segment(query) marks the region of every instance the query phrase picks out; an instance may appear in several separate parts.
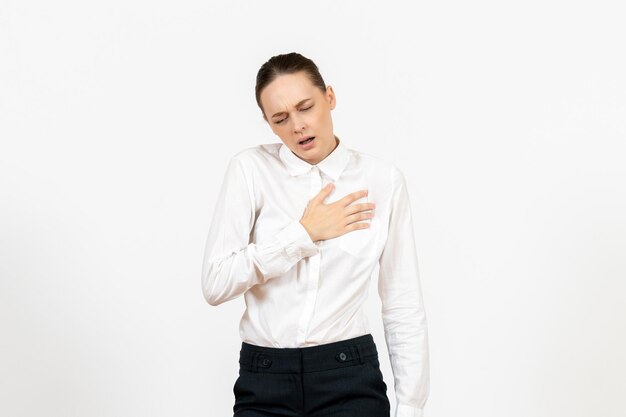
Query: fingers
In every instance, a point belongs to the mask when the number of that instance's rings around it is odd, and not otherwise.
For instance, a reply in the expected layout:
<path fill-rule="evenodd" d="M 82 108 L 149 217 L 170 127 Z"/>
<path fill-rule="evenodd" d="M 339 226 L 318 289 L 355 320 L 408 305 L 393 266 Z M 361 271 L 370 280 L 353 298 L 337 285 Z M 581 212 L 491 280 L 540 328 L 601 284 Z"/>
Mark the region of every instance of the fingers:
<path fill-rule="evenodd" d="M 346 217 L 346 219 L 348 223 L 346 224 L 353 224 L 356 222 L 364 221 L 372 219 L 374 217 L 374 213 L 371 211 L 365 212 L 367 211 L 358 211 Z M 363 223 L 365 224 L 361 224 L 357 227 L 368 227 L 364 225 L 366 224 L 369 225 L 369 223 Z"/>
<path fill-rule="evenodd" d="M 376 204 L 373 202 L 369 202 L 367 203 L 363 203 L 350 205 L 346 207 L 345 212 L 348 214 L 352 214 L 366 211 L 370 210 L 374 210 L 376 208 Z"/>
<path fill-rule="evenodd" d="M 345 207 L 354 201 L 367 196 L 368 194 L 368 189 L 363 189 L 348 194 L 339 200 Z M 329 183 L 324 187 L 323 187 L 317 195 L 309 201 L 311 202 L 315 201 L 316 203 L 320 203 L 324 201 L 332 191 L 334 188 L 334 183 Z"/>
<path fill-rule="evenodd" d="M 344 206 L 348 205 L 354 201 L 367 196 L 368 194 L 368 189 L 363 189 L 365 190 L 361 190 L 354 192 L 348 194 L 338 201 L 341 201 Z"/>
<path fill-rule="evenodd" d="M 314 198 L 309 201 L 319 203 L 323 202 L 334 188 L 334 184 L 333 183 L 329 183 L 324 187 L 320 190 L 320 191 Z"/>

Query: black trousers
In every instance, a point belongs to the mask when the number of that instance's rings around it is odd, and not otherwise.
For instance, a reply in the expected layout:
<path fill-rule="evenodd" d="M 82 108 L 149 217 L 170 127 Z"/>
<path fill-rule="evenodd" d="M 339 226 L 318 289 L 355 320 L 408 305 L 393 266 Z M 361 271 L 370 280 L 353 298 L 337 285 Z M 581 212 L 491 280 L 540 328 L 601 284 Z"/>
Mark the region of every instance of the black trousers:
<path fill-rule="evenodd" d="M 383 379 L 375 343 L 370 333 L 359 337 L 321 345 L 299 348 L 275 348 L 258 346 L 242 342 L 239 361 L 240 365 L 239 376 L 234 385 L 233 391 L 235 396 L 234 417 L 390 417 L 390 404 L 387 395 L 387 386 Z"/>

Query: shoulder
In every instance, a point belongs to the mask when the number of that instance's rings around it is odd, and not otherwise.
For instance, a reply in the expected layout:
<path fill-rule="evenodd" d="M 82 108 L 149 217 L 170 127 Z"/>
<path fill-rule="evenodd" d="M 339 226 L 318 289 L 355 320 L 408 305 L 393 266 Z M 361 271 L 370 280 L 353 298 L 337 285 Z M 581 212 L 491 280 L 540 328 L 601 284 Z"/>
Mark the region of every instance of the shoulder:
<path fill-rule="evenodd" d="M 349 148 L 347 148 L 354 163 L 362 167 L 369 172 L 373 172 L 380 176 L 387 178 L 391 185 L 394 185 L 404 181 L 404 176 L 402 171 L 395 163 L 372 154 Z"/>
<path fill-rule="evenodd" d="M 237 152 L 231 156 L 231 161 L 239 164 L 242 168 L 250 170 L 260 165 L 265 165 L 275 160 L 279 159 L 279 150 L 282 143 L 267 143 L 265 144 L 261 144 L 245 148 Z"/>

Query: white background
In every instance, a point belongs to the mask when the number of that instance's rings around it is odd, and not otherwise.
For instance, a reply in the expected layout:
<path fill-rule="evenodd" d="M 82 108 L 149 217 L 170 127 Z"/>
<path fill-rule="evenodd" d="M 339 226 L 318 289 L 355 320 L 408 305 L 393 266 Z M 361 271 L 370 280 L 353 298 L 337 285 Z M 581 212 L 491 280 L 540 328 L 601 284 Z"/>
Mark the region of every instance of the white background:
<path fill-rule="evenodd" d="M 202 253 L 217 193 L 229 158 L 244 147 L 280 141 L 264 122 L 253 98 L 257 68 L 274 54 L 297 51 L 313 59 L 336 93 L 335 132 L 347 146 L 392 161 L 405 173 L 410 192 L 431 347 L 431 393 L 425 410 L 428 417 L 624 417 L 626 384 L 626 108 L 625 17 L 618 1 L 488 1 L 390 2 L 162 1 L 1 1 L 0 10 L 0 415 L 14 417 L 231 416 L 240 342 L 237 325 L 244 308 L 243 297 L 213 308 L 204 301 L 199 283 Z M 379 302 L 373 279 L 369 301 L 370 321 L 393 406 L 393 380 L 382 331 Z"/>

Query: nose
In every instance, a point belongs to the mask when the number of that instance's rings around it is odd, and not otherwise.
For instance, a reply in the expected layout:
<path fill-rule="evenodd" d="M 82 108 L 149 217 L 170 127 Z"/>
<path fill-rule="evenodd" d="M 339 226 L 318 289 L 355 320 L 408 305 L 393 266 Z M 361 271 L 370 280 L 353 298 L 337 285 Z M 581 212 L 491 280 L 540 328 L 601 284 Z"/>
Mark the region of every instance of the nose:
<path fill-rule="evenodd" d="M 292 121 L 293 125 L 294 133 L 303 133 L 305 129 L 305 125 L 303 121 L 297 118 L 293 117 L 292 116 Z"/>

